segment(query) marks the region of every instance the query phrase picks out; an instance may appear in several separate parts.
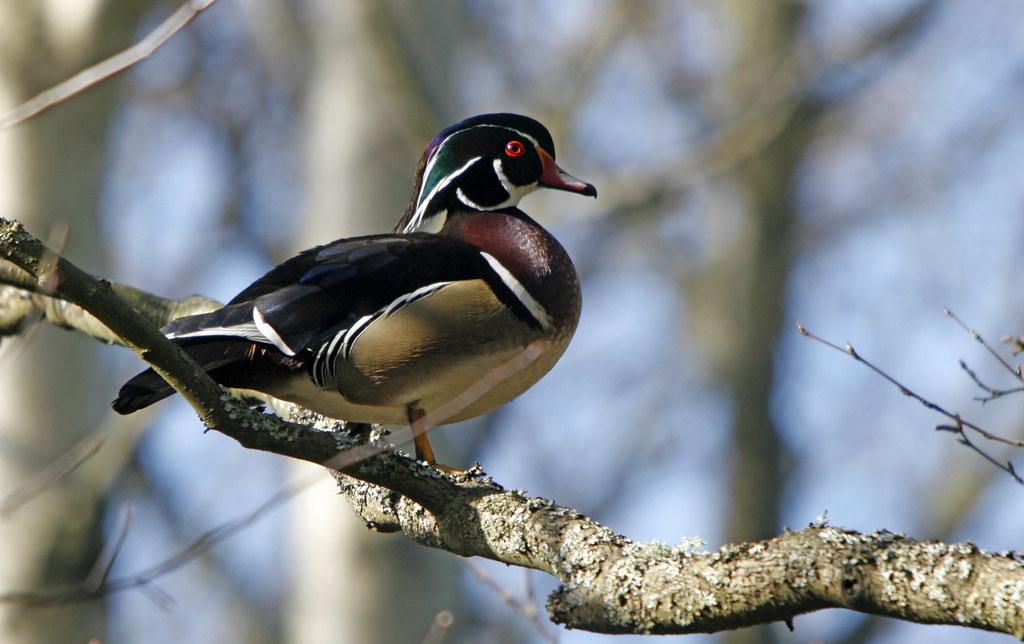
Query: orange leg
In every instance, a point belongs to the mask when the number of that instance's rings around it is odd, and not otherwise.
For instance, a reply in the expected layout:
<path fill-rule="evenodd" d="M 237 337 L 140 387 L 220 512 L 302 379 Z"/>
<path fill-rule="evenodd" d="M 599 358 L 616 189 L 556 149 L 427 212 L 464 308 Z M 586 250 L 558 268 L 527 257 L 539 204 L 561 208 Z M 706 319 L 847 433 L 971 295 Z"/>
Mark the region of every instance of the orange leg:
<path fill-rule="evenodd" d="M 417 460 L 424 461 L 433 466 L 436 462 L 435 455 L 429 440 L 426 429 L 418 429 L 415 423 L 425 415 L 425 411 L 421 409 L 410 406 L 407 409 L 407 415 L 409 423 L 414 435 L 415 455 Z"/>
<path fill-rule="evenodd" d="M 425 415 L 425 411 L 421 409 L 410 406 L 407 409 L 407 416 L 409 423 L 414 435 L 415 455 L 417 460 L 424 461 L 439 470 L 450 473 L 460 473 L 466 471 L 464 470 L 437 463 L 434 452 L 428 438 L 428 433 L 425 427 L 417 427 L 416 422 Z"/>

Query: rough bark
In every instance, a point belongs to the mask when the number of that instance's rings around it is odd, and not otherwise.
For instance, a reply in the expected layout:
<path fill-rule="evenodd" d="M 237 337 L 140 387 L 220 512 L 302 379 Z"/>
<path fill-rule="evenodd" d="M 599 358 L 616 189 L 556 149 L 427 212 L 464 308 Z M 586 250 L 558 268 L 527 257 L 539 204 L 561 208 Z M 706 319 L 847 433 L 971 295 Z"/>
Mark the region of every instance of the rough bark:
<path fill-rule="evenodd" d="M 43 277 L 56 287 L 55 293 L 89 309 L 132 348 L 156 365 L 192 403 L 207 424 L 244 445 L 337 468 L 340 487 L 367 525 L 381 532 L 399 531 L 423 545 L 465 556 L 479 556 L 543 571 L 560 579 L 561 587 L 548 599 L 550 618 L 569 627 L 609 633 L 678 633 L 709 632 L 777 621 L 790 621 L 797 615 L 831 606 L 929 624 L 954 624 L 1024 636 L 1024 561 L 1018 553 L 986 553 L 973 545 L 915 541 L 884 530 L 868 535 L 819 524 L 769 539 L 725 546 L 712 554 L 658 543 L 637 544 L 567 507 L 502 488 L 477 470 L 455 478 L 392 451 L 379 431 L 364 445 L 335 426 L 331 432 L 257 413 L 221 390 L 103 283 L 95 280 L 60 258 Z M 0 255 L 36 276 L 45 269 L 46 249 L 17 223 L 0 219 Z M 353 459 L 353 449 L 365 451 L 364 458 Z"/>

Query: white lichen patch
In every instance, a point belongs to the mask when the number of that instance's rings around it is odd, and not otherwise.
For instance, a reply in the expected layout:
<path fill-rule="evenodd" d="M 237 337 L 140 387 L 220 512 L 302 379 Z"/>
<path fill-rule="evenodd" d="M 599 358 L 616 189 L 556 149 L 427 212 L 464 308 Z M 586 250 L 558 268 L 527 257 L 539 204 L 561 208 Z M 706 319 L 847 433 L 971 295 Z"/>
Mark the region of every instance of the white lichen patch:
<path fill-rule="evenodd" d="M 992 603 L 992 609 L 996 615 L 1003 623 L 1008 624 L 1015 622 L 1021 625 L 1021 631 L 1014 633 L 1019 639 L 1024 632 L 1024 579 L 1004 580 L 997 584 Z"/>
<path fill-rule="evenodd" d="M 703 538 L 695 537 L 682 537 L 677 545 L 673 549 L 674 554 L 687 557 L 699 554 L 705 554 L 707 542 Z"/>

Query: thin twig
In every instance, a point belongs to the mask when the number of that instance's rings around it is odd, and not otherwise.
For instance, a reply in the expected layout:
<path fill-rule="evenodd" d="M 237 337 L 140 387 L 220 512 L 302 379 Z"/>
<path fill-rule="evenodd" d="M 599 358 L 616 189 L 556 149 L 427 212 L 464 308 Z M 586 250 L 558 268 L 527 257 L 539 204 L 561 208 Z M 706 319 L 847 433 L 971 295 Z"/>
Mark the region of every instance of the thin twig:
<path fill-rule="evenodd" d="M 534 597 L 532 582 L 532 576 L 534 571 L 524 568 L 522 577 L 523 581 L 522 591 L 523 597 L 523 612 L 545 639 L 553 644 L 557 644 L 559 639 L 558 634 L 549 632 L 544 626 L 540 618 L 540 612 L 537 608 L 537 604 Z"/>
<path fill-rule="evenodd" d="M 553 644 L 557 644 L 558 638 L 546 629 L 533 605 L 532 595 L 527 595 L 521 600 L 515 598 L 483 570 L 483 568 L 470 559 L 464 559 L 464 561 L 478 579 L 488 587 L 505 604 L 517 612 L 525 616 L 544 639 Z"/>
<path fill-rule="evenodd" d="M 94 592 L 101 588 L 106 581 L 126 538 L 129 525 L 133 516 L 133 506 L 127 505 L 121 508 L 115 528 L 113 538 L 108 539 L 87 578 L 83 583 L 84 588 Z"/>
<path fill-rule="evenodd" d="M 105 441 L 105 435 L 97 433 L 88 435 L 69 449 L 38 473 L 30 478 L 23 484 L 6 495 L 0 503 L 0 518 L 7 518 L 30 501 L 56 485 L 60 480 L 74 471 L 83 463 L 98 452 Z"/>
<path fill-rule="evenodd" d="M 450 610 L 445 609 L 438 612 L 431 624 L 431 626 L 421 644 L 439 644 L 447 634 L 455 620 L 454 613 Z"/>
<path fill-rule="evenodd" d="M 954 425 L 939 425 L 934 428 L 938 431 L 945 431 L 954 433 L 958 435 L 958 441 L 962 444 L 978 454 L 984 459 L 997 468 L 1005 472 L 1019 484 L 1024 485 L 1024 480 L 1017 473 L 1011 461 L 1007 461 L 1005 464 L 999 461 L 976 445 L 967 435 L 964 431 L 964 424 L 958 418 Z"/>
<path fill-rule="evenodd" d="M 968 428 L 987 439 L 1015 447 L 1024 447 L 1024 441 L 1006 438 L 992 433 L 973 423 L 963 420 L 959 414 L 950 412 L 941 406 L 924 398 L 863 357 L 848 343 L 843 347 L 824 339 L 805 328 L 801 323 L 797 322 L 797 330 L 803 335 L 839 352 L 845 353 L 866 366 L 898 389 L 900 393 L 916 400 L 925 407 L 952 420 L 955 426 L 939 425 L 935 429 L 941 431 L 951 431 L 961 436 L 961 443 L 971 448 L 998 467 L 1006 472 L 1017 482 L 1024 485 L 1024 481 L 1017 475 L 1012 463 L 1008 461 L 1004 466 L 981 450 L 968 439 L 962 428 Z"/>
<path fill-rule="evenodd" d="M 986 384 L 977 376 L 976 372 L 969 367 L 964 360 L 960 359 L 959 365 L 963 371 L 967 374 L 978 387 L 989 394 L 988 396 L 975 396 L 974 400 L 983 404 L 1010 394 L 1024 392 L 1024 386 L 1007 389 L 999 389 Z"/>
<path fill-rule="evenodd" d="M 849 355 L 895 386 L 903 395 L 913 398 L 927 408 L 943 415 L 955 422 L 960 422 L 964 426 L 974 431 L 986 439 L 1017 447 L 1024 447 L 1024 441 L 1003 437 L 992 433 L 968 421 L 962 420 L 959 415 L 948 411 L 943 407 L 924 398 L 908 388 L 884 371 L 863 357 L 848 342 L 843 348 L 814 334 L 797 322 L 797 329 L 803 335 L 819 342 L 835 350 Z"/>
<path fill-rule="evenodd" d="M 1021 366 L 1013 367 L 981 337 L 977 331 L 969 327 L 954 313 L 946 306 L 944 309 L 945 314 L 952 319 L 973 338 L 983 346 L 999 363 L 1019 381 L 1024 383 L 1024 377 Z"/>
<path fill-rule="evenodd" d="M 48 109 L 125 70 L 151 55 L 202 12 L 209 8 L 217 0 L 186 0 L 176 11 L 140 41 L 136 44 L 100 62 L 81 71 L 64 81 L 44 91 L 0 117 L 0 129 L 10 128 L 31 118 Z"/>
<path fill-rule="evenodd" d="M 95 600 L 117 592 L 141 587 L 145 589 L 158 604 L 166 605 L 174 600 L 153 584 L 155 580 L 179 568 L 214 546 L 236 534 L 273 509 L 283 504 L 322 479 L 318 476 L 283 488 L 251 512 L 226 522 L 204 533 L 184 549 L 162 561 L 138 573 L 124 576 L 110 580 L 104 578 L 97 586 L 90 585 L 98 566 L 85 582 L 70 587 L 39 591 L 17 591 L 0 594 L 0 603 L 6 603 L 37 607 L 57 605 Z"/>

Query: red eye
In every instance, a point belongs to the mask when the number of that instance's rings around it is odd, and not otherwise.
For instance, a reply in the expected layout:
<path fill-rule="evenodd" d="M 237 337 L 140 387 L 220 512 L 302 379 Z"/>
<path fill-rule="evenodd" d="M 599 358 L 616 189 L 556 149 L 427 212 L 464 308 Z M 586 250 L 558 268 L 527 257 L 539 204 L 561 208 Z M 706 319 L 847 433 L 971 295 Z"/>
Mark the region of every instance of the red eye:
<path fill-rule="evenodd" d="M 518 157 L 523 155 L 526 150 L 524 144 L 517 140 L 513 140 L 506 143 L 505 150 L 506 154 L 511 157 Z"/>

